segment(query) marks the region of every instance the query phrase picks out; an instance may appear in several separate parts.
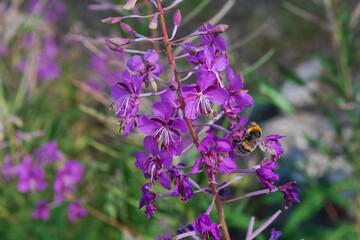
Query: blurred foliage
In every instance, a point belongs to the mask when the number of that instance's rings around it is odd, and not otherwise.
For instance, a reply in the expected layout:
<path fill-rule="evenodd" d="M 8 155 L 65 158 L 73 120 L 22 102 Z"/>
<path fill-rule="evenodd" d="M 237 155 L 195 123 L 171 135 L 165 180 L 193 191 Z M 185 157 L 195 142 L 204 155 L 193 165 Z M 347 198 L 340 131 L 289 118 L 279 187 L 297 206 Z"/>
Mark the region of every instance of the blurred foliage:
<path fill-rule="evenodd" d="M 111 99 L 108 88 L 99 94 L 106 100 L 100 102 L 93 92 L 80 88 L 78 82 L 85 82 L 89 72 L 88 62 L 89 50 L 72 41 L 64 41 L 64 55 L 59 60 L 62 72 L 61 78 L 40 84 L 36 80 L 36 86 L 29 91 L 29 80 L 17 71 L 14 62 L 27 54 L 18 49 L 24 36 L 36 28 L 41 17 L 24 18 L 14 31 L 16 33 L 10 42 L 10 57 L 0 62 L 0 126 L 0 139 L 1 147 L 0 158 L 1 164 L 6 153 L 10 153 L 15 157 L 19 149 L 25 153 L 54 138 L 59 144 L 59 149 L 69 157 L 79 159 L 86 168 L 86 174 L 80 192 L 89 200 L 87 205 L 95 209 L 77 223 L 68 222 L 64 205 L 52 210 L 50 220 L 46 222 L 30 218 L 34 203 L 40 199 L 38 195 L 20 194 L 16 188 L 16 181 L 8 182 L 0 181 L 0 239 L 133 239 L 128 230 L 139 233 L 146 239 L 154 239 L 158 235 L 169 230 L 174 234 L 177 227 L 195 219 L 199 211 L 205 211 L 211 200 L 211 196 L 197 195 L 186 204 L 176 198 L 156 200 L 159 209 L 151 220 L 138 208 L 138 202 L 141 196 L 140 187 L 146 182 L 134 165 L 136 151 L 142 151 L 141 142 L 142 136 L 136 133 L 125 139 L 119 134 L 117 122 L 107 110 Z M 294 22 L 294 15 L 279 3 L 244 1 L 241 9 L 231 11 L 224 21 L 230 25 L 234 35 L 253 33 L 255 23 L 249 20 L 251 14 L 257 10 L 269 10 L 268 16 L 276 16 L 276 22 L 283 28 L 279 38 L 265 43 L 257 38 L 247 42 L 245 47 L 233 52 L 231 64 L 237 66 L 245 80 L 245 85 L 257 102 L 276 109 L 276 114 L 295 115 L 297 110 L 283 96 L 281 90 L 286 80 L 304 87 L 305 81 L 292 70 L 295 60 L 309 56 L 319 58 L 325 69 L 317 81 L 329 87 L 331 91 L 313 92 L 318 108 L 331 122 L 341 151 L 335 154 L 344 156 L 354 169 L 353 175 L 334 183 L 327 176 L 317 179 L 300 170 L 289 157 L 282 162 L 284 170 L 298 177 L 302 192 L 300 196 L 302 203 L 293 206 L 282 214 L 272 225 L 283 232 L 281 239 L 358 239 L 354 222 L 356 217 L 359 224 L 360 203 L 353 200 L 360 199 L 360 159 L 360 89 L 358 24 L 352 25 L 353 14 L 346 2 L 339 3 L 335 0 L 318 3 L 304 3 L 300 1 L 288 1 L 326 20 L 325 12 L 329 9 L 335 13 L 329 33 L 318 32 L 321 27 L 300 18 Z M 274 194 L 242 200 L 224 207 L 226 219 L 232 235 L 237 239 L 243 239 L 251 216 L 256 216 L 255 229 L 276 210 L 283 207 L 282 194 Z M 122 35 L 119 28 L 113 33 L 109 32 L 115 29 L 101 24 L 100 19 L 116 14 L 112 11 L 89 11 L 84 1 L 68 4 L 69 26 L 60 28 L 64 36 L 70 31 L 88 32 L 92 36 Z M 195 30 L 197 26 L 211 18 L 223 4 L 223 1 L 198 1 L 184 1 L 181 6 L 183 19 L 191 23 L 180 28 L 184 35 Z M 254 177 L 250 176 L 231 186 L 231 196 L 235 197 L 260 188 L 260 184 Z M 15 131 L 30 133 L 41 129 L 43 135 L 18 144 L 14 136 Z M 309 143 L 318 151 L 331 158 L 335 153 L 320 140 L 308 138 Z M 346 116 L 352 131 L 351 139 L 346 139 L 343 135 L 344 124 L 338 114 Z M 149 33 L 145 21 L 132 21 L 133 26 L 145 35 Z M 313 39 L 327 39 L 326 52 L 316 52 L 319 43 L 312 44 Z M 288 44 L 294 49 L 285 56 L 281 49 Z M 256 239 L 268 239 L 270 231 L 266 231 Z M 198 158 L 196 152 L 192 151 L 185 158 L 192 159 Z M 207 184 L 207 178 L 196 179 L 202 186 Z M 51 189 L 42 195 L 51 198 Z M 139 12 L 146 14 L 147 10 L 144 6 Z M 331 220 L 333 211 L 339 215 Z M 330 54 L 326 54 L 328 48 L 333 48 Z M 236 15 L 237 11 L 246 11 L 246 12 Z M 308 50 L 303 43 L 310 45 Z M 218 218 L 213 213 L 214 221 Z M 355 212 L 353 217 L 349 212 Z"/>

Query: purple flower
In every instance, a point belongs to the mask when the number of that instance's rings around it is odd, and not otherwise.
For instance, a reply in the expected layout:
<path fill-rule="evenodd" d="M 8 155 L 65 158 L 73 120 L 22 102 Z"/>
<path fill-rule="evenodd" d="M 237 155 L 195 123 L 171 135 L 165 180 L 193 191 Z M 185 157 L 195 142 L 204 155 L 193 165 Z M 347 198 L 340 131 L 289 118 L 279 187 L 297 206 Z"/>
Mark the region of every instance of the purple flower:
<path fill-rule="evenodd" d="M 111 87 L 111 94 L 114 100 L 110 107 L 112 108 L 116 108 L 116 113 L 120 118 L 120 130 L 124 130 L 124 137 L 128 136 L 133 126 L 136 125 L 135 119 L 137 114 L 140 101 L 138 97 L 140 93 L 141 89 L 142 82 L 141 78 L 137 75 L 131 75 L 129 71 L 125 70 L 122 75 L 122 82 L 119 82 Z"/>
<path fill-rule="evenodd" d="M 220 234 L 220 230 L 217 223 L 211 222 L 209 215 L 205 214 L 200 214 L 199 219 L 197 219 L 193 222 L 193 226 L 196 234 L 201 234 L 204 236 L 204 240 L 207 237 L 212 237 L 216 240 L 220 239 L 221 235 Z"/>
<path fill-rule="evenodd" d="M 183 148 L 183 144 L 181 140 L 181 133 L 187 133 L 188 129 L 185 121 L 179 118 L 175 119 L 171 117 L 173 109 L 170 105 L 163 102 L 155 102 L 153 105 L 153 112 L 156 117 L 149 117 L 143 114 L 138 120 L 138 126 L 139 130 L 145 134 L 153 134 L 154 139 L 159 143 L 162 142 L 161 147 L 162 149 L 166 149 L 171 155 L 179 156 L 181 153 Z"/>
<path fill-rule="evenodd" d="M 222 76 L 218 73 L 221 71 L 225 70 L 229 64 L 229 62 L 226 56 L 220 52 L 216 54 L 214 49 L 208 46 L 205 46 L 204 51 L 204 62 L 202 66 L 201 67 L 201 74 L 197 82 L 204 89 L 208 88 L 210 86 L 215 84 L 219 86 L 223 87 L 222 80 Z"/>
<path fill-rule="evenodd" d="M 23 159 L 22 163 L 20 165 L 16 166 L 16 172 L 19 178 L 18 187 L 19 192 L 25 193 L 26 192 L 30 190 L 32 193 L 36 193 L 38 190 L 41 191 L 45 190 L 47 184 L 44 180 L 44 171 L 33 163 L 32 158 L 30 155 L 26 155 Z"/>
<path fill-rule="evenodd" d="M 277 175 L 274 170 L 277 164 L 277 162 L 270 160 L 272 159 L 267 158 L 261 163 L 261 167 L 256 170 L 256 173 L 264 187 L 266 187 L 270 190 L 268 191 L 271 192 L 275 190 L 274 182 L 277 182 L 279 179 L 278 173 Z"/>
<path fill-rule="evenodd" d="M 45 40 L 43 47 L 39 56 L 39 63 L 38 74 L 39 80 L 44 82 L 45 81 L 53 80 L 60 77 L 60 69 L 55 59 L 58 53 L 58 48 L 56 44 L 54 36 L 48 36 Z"/>
<path fill-rule="evenodd" d="M 153 185 L 157 179 L 160 183 L 165 189 L 171 190 L 171 186 L 169 176 L 163 172 L 163 168 L 169 168 L 172 163 L 172 158 L 164 148 L 159 152 L 157 144 L 150 135 L 144 138 L 144 144 L 145 150 L 153 156 L 149 156 L 143 152 L 139 152 L 137 155 L 137 161 L 135 162 L 135 166 L 143 170 L 145 178 L 150 178 L 150 182 L 147 186 L 150 190 Z"/>
<path fill-rule="evenodd" d="M 238 74 L 235 78 L 233 72 L 231 68 L 227 67 L 226 71 L 227 79 L 227 86 L 229 93 L 229 99 L 234 99 L 237 104 L 242 107 L 250 107 L 254 102 L 253 98 L 248 94 L 248 90 L 243 90 L 243 83 L 242 81 L 241 74 Z"/>
<path fill-rule="evenodd" d="M 144 185 L 143 185 L 141 189 L 142 191 L 142 198 L 140 199 L 139 206 L 138 208 L 140 209 L 144 206 L 146 206 L 145 213 L 148 214 L 148 218 L 149 217 L 153 216 L 153 212 L 158 210 L 155 202 L 156 196 L 156 194 L 151 192 L 146 188 L 146 184 Z"/>
<path fill-rule="evenodd" d="M 34 153 L 37 157 L 40 164 L 49 164 L 57 161 L 61 159 L 62 157 L 62 153 L 58 150 L 58 146 L 57 141 L 53 140 L 53 141 L 46 143 L 41 147 L 43 148 L 34 149 Z"/>
<path fill-rule="evenodd" d="M 146 64 L 143 63 L 141 56 L 136 55 L 130 58 L 127 63 L 128 68 L 132 71 L 137 72 L 140 74 L 142 79 L 145 83 L 146 88 L 148 87 L 149 83 L 151 84 L 155 92 L 157 88 L 156 84 L 152 75 L 158 76 L 162 73 L 163 69 L 163 65 L 159 64 L 155 64 L 159 61 L 159 56 L 154 49 L 149 49 L 146 53 L 150 53 L 154 52 L 154 54 L 148 54 L 144 55 L 144 59 L 146 62 Z"/>
<path fill-rule="evenodd" d="M 218 87 L 214 86 L 202 87 L 204 85 L 191 84 L 193 85 L 185 85 L 181 86 L 181 91 L 184 98 L 185 104 L 185 116 L 190 119 L 193 120 L 197 119 L 200 115 L 200 113 L 206 114 L 208 118 L 211 112 L 216 117 L 216 113 L 212 107 L 211 102 L 215 104 L 220 105 L 224 104 L 228 99 L 228 93 L 225 89 Z"/>
<path fill-rule="evenodd" d="M 282 235 L 281 231 L 275 231 L 275 228 L 272 228 L 271 231 L 271 235 L 269 239 L 270 240 L 276 240 Z"/>
<path fill-rule="evenodd" d="M 80 201 L 78 200 L 75 201 L 71 203 L 67 206 L 68 215 L 68 219 L 71 221 L 77 221 L 79 217 L 84 217 L 88 214 L 87 213 L 86 209 L 82 206 Z"/>
<path fill-rule="evenodd" d="M 2 171 L 2 177 L 3 177 L 5 181 L 9 181 L 13 176 L 14 178 L 15 171 L 14 173 L 14 168 L 12 166 L 12 159 L 10 154 L 7 154 L 4 159 L 4 163 Z"/>
<path fill-rule="evenodd" d="M 182 118 L 181 109 L 181 104 L 175 91 L 168 89 L 168 90 L 161 94 L 161 101 L 164 103 L 172 106 L 174 110 L 172 116 L 174 118 L 178 118 L 178 117 Z M 160 90 L 164 90 L 166 88 L 164 88 Z"/>
<path fill-rule="evenodd" d="M 295 202 L 299 203 L 300 201 L 298 197 L 301 191 L 297 188 L 292 186 L 296 184 L 296 181 L 292 182 L 289 182 L 282 186 L 278 187 L 278 191 L 283 193 L 284 194 L 284 198 L 286 202 L 285 206 L 286 210 L 293 202 Z"/>
<path fill-rule="evenodd" d="M 278 135 L 270 135 L 261 139 L 259 145 L 262 150 L 272 155 L 273 159 L 276 160 L 280 158 L 280 156 L 283 152 L 283 150 L 279 141 L 277 140 L 286 136 Z"/>
<path fill-rule="evenodd" d="M 211 47 L 214 47 L 216 50 L 221 51 L 221 52 L 226 50 L 227 46 L 226 40 L 222 37 L 217 34 L 204 34 L 206 35 L 201 35 L 202 40 L 204 40 L 198 45 L 202 46 L 207 45 Z M 199 32 L 203 31 L 207 31 L 214 28 L 210 23 L 205 24 L 201 27 L 199 28 Z"/>
<path fill-rule="evenodd" d="M 173 166 L 169 171 L 170 175 L 171 181 L 173 181 L 175 185 L 174 191 L 172 195 L 173 196 L 181 196 L 181 200 L 186 202 L 191 199 L 194 195 L 194 193 L 193 191 L 190 183 L 188 177 L 182 174 Z"/>
<path fill-rule="evenodd" d="M 58 202 L 62 202 L 65 196 L 69 194 L 69 195 L 74 193 L 75 192 L 77 188 L 76 184 L 82 179 L 82 175 L 84 171 L 84 169 L 82 165 L 78 162 L 75 160 L 71 160 L 73 161 L 68 161 L 64 163 L 64 165 L 62 169 L 56 171 L 56 178 L 53 187 L 55 194 L 55 201 Z"/>
<path fill-rule="evenodd" d="M 50 216 L 48 203 L 47 200 L 42 200 L 35 203 L 35 209 L 32 214 L 32 217 L 35 218 L 40 218 L 44 220 L 47 220 L 49 217 Z"/>
<path fill-rule="evenodd" d="M 204 162 L 205 164 L 205 168 L 208 173 L 212 183 L 215 183 L 215 176 L 219 171 L 222 173 L 230 173 L 236 170 L 237 166 L 235 162 L 231 158 L 227 156 L 223 156 L 219 153 L 228 153 L 231 149 L 231 144 L 229 139 L 225 138 L 214 137 L 214 133 L 211 129 L 207 131 L 204 139 L 200 143 L 198 148 L 198 152 L 204 151 L 203 157 L 198 158 L 193 167 L 191 171 L 193 173 L 197 173 Z"/>

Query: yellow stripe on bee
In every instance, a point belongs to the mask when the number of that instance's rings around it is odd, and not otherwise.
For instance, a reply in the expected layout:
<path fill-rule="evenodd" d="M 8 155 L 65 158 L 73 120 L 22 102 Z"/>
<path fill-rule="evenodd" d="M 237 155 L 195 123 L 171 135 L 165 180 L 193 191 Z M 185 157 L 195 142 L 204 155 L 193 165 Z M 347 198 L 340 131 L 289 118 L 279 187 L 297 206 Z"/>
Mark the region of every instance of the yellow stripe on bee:
<path fill-rule="evenodd" d="M 253 131 L 259 131 L 261 134 L 261 128 L 255 123 L 251 123 L 251 127 L 246 131 L 248 134 Z"/>

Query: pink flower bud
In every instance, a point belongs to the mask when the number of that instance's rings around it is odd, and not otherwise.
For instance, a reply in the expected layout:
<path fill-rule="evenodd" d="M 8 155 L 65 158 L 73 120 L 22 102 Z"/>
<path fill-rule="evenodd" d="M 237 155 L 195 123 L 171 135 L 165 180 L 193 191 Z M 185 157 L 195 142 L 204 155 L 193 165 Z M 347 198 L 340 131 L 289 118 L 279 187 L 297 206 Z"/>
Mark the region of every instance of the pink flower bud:
<path fill-rule="evenodd" d="M 173 17 L 173 22 L 175 26 L 179 26 L 181 19 L 181 14 L 179 9 L 177 10 L 176 11 Z"/>
<path fill-rule="evenodd" d="M 132 10 L 130 9 L 134 8 L 135 4 L 136 4 L 137 0 L 128 0 L 127 2 L 123 7 L 124 10 Z"/>
<path fill-rule="evenodd" d="M 117 46 L 121 46 L 126 45 L 131 43 L 131 40 L 130 39 L 118 38 L 111 38 L 113 39 L 109 39 L 111 43 Z"/>
<path fill-rule="evenodd" d="M 229 27 L 228 25 L 224 24 L 220 24 L 218 25 L 212 29 L 210 29 L 208 30 L 208 34 L 219 34 L 225 32 Z"/>
<path fill-rule="evenodd" d="M 157 21 L 158 13 L 155 13 L 153 18 L 151 22 L 149 24 L 149 29 L 153 30 L 157 29 Z"/>
<path fill-rule="evenodd" d="M 133 36 L 137 35 L 136 34 L 136 31 L 132 29 L 129 25 L 122 22 L 121 21 L 120 25 L 123 31 L 128 33 L 132 35 Z"/>
<path fill-rule="evenodd" d="M 187 45 L 186 50 L 189 54 L 190 55 L 195 55 L 197 52 L 196 48 L 193 46 L 188 46 Z"/>
<path fill-rule="evenodd" d="M 109 49 L 120 52 L 124 52 L 125 48 L 121 47 L 122 46 L 117 46 L 111 43 L 109 39 L 106 39 L 106 43 L 109 48 Z"/>
<path fill-rule="evenodd" d="M 122 21 L 122 18 L 120 17 L 111 17 L 101 20 L 103 23 L 110 24 L 114 24 L 118 23 Z"/>

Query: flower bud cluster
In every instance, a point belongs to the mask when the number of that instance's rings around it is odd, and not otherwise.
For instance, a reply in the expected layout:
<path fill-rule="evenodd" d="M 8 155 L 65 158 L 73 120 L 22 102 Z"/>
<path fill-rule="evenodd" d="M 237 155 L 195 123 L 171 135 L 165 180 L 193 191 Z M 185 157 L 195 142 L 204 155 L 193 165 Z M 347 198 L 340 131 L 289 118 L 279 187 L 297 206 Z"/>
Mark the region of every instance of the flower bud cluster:
<path fill-rule="evenodd" d="M 164 20 L 159 18 L 162 27 L 163 37 L 153 39 L 140 35 L 128 25 L 121 22 L 122 29 L 136 38 L 132 39 L 113 38 L 106 41 L 110 49 L 119 51 L 118 46 L 125 52 L 125 46 L 135 42 L 143 41 L 155 44 L 164 44 L 172 75 L 172 80 L 161 79 L 164 66 L 158 63 L 160 58 L 159 54 L 153 48 L 146 51 L 137 50 L 140 55 L 134 55 L 127 62 L 128 69 L 124 71 L 120 81 L 111 87 L 111 94 L 114 100 L 111 109 L 115 109 L 115 115 L 120 121 L 120 130 L 124 130 L 124 138 L 135 128 L 146 135 L 143 141 L 145 152 L 139 152 L 136 156 L 135 166 L 141 170 L 148 183 L 141 187 L 142 197 L 139 204 L 139 208 L 145 207 L 145 212 L 150 217 L 157 211 L 156 198 L 168 196 L 181 196 L 181 200 L 185 202 L 191 200 L 195 193 L 206 193 L 209 188 L 214 186 L 216 191 L 212 190 L 215 199 L 205 214 L 200 214 L 193 224 L 189 231 L 181 234 L 211 236 L 215 239 L 221 239 L 219 225 L 211 221 L 209 215 L 214 203 L 221 208 L 222 202 L 216 197 L 225 187 L 249 173 L 256 173 L 261 183 L 271 192 L 277 190 L 283 193 L 287 208 L 293 201 L 299 202 L 298 196 L 301 191 L 291 186 L 294 182 L 282 186 L 277 189 L 274 184 L 279 178 L 274 169 L 283 150 L 279 140 L 285 136 L 275 135 L 254 138 L 252 127 L 243 127 L 249 122 L 243 114 L 243 110 L 253 105 L 254 100 L 244 88 L 241 74 L 235 75 L 229 64 L 226 41 L 220 34 L 227 30 L 229 26 L 222 24 L 214 27 L 210 24 L 205 24 L 199 28 L 197 32 L 181 38 L 175 39 L 178 27 L 181 22 L 181 15 L 178 9 L 173 16 L 173 31 L 170 39 L 167 34 Z M 243 157 L 235 150 L 241 144 L 251 144 L 259 147 L 271 157 L 262 162 L 260 166 L 256 166 L 244 172 L 238 168 L 235 159 Z M 152 113 L 138 112 L 143 97 L 151 97 L 161 95 L 161 101 L 153 102 Z M 175 1 L 170 7 L 162 8 L 160 1 L 156 1 L 157 13 L 146 17 L 152 17 L 149 28 L 155 27 L 159 15 L 176 5 L 179 1 Z M 209 178 L 209 187 L 201 187 L 192 179 L 193 175 L 206 172 Z M 185 161 L 184 154 L 190 147 L 196 147 L 200 157 L 196 160 Z M 221 174 L 229 174 L 241 172 L 232 181 L 218 185 L 217 181 Z M 228 118 L 231 124 L 231 131 L 215 124 L 221 117 Z M 102 20 L 107 23 L 117 23 L 136 16 L 130 15 Z M 176 69 L 175 61 L 187 62 L 190 69 L 182 71 Z M 152 187 L 158 183 L 168 192 L 155 194 Z M 183 55 L 173 56 L 171 47 L 182 47 Z M 201 36 L 201 41 L 196 45 L 186 40 L 194 36 Z M 184 148 L 184 140 L 192 137 L 192 144 Z M 136 2 L 129 0 L 125 7 L 130 10 Z M 180 156 L 180 162 L 175 163 L 174 156 Z M 166 84 L 159 92 L 157 86 Z M 200 140 L 199 136 L 206 131 L 205 136 Z M 195 127 L 204 126 L 199 132 Z M 150 88 L 155 92 L 145 93 Z M 259 193 L 249 193 L 250 197 Z M 225 219 L 220 219 L 223 226 Z"/>

